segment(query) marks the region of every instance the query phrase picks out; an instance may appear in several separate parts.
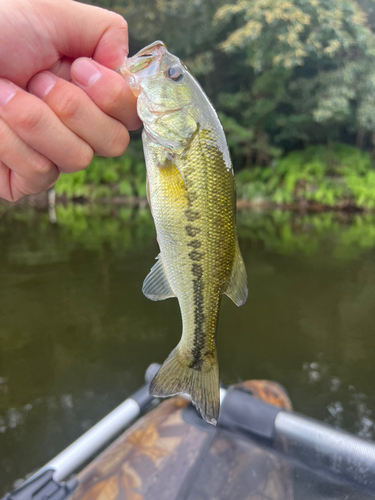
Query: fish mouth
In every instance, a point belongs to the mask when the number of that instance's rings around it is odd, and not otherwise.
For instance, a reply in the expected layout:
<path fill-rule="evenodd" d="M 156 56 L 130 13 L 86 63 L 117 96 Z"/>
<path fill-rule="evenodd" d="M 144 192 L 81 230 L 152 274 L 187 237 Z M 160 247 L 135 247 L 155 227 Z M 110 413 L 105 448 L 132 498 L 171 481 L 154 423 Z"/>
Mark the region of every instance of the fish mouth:
<path fill-rule="evenodd" d="M 132 57 L 128 59 L 128 71 L 131 73 L 135 73 L 144 69 L 148 67 L 152 62 L 160 60 L 167 50 L 166 45 L 161 41 L 156 41 L 148 46 L 142 49 L 136 54 Z"/>
<path fill-rule="evenodd" d="M 122 75 L 135 96 L 139 96 L 140 90 L 139 79 L 143 77 L 148 77 L 156 73 L 161 59 L 167 51 L 166 45 L 161 41 L 156 41 L 151 44 L 140 50 L 140 51 L 130 58 L 126 58 L 123 65 L 118 68 L 117 72 Z"/>

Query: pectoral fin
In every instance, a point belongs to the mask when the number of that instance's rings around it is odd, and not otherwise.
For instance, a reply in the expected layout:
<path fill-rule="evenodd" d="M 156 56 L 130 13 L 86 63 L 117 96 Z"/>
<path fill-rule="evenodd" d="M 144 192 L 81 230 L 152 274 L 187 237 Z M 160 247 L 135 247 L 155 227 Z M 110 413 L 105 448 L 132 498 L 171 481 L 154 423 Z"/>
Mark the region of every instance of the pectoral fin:
<path fill-rule="evenodd" d="M 155 301 L 162 300 L 169 298 L 175 297 L 165 272 L 164 267 L 160 253 L 157 258 L 157 262 L 152 268 L 150 272 L 147 276 L 144 281 L 142 290 L 145 296 L 151 300 Z"/>
<path fill-rule="evenodd" d="M 227 289 L 226 289 L 225 293 L 237 306 L 241 306 L 246 302 L 248 294 L 247 280 L 247 276 L 245 267 L 244 262 L 237 242 L 233 267 L 232 272 Z"/>

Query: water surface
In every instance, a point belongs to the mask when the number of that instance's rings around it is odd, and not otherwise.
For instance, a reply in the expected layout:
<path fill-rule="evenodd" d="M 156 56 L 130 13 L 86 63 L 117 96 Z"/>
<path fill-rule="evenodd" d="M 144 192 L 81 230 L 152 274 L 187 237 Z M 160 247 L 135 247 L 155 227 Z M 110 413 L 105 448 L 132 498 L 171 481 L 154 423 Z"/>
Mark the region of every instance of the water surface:
<path fill-rule="evenodd" d="M 158 252 L 153 225 L 148 211 L 114 207 L 70 205 L 57 207 L 57 224 L 50 224 L 47 213 L 28 208 L 13 208 L 0 214 L 0 496 L 11 489 L 15 482 L 43 465 L 140 386 L 147 366 L 154 361 L 162 362 L 179 340 L 181 321 L 177 301 L 151 302 L 141 294 L 141 285 Z M 239 215 L 240 244 L 249 276 L 249 301 L 239 309 L 224 296 L 217 337 L 222 381 L 227 384 L 252 378 L 275 379 L 286 387 L 296 410 L 368 438 L 375 438 L 373 423 L 375 407 L 375 218 L 329 214 L 297 216 L 287 212 L 261 213 L 242 211 Z"/>

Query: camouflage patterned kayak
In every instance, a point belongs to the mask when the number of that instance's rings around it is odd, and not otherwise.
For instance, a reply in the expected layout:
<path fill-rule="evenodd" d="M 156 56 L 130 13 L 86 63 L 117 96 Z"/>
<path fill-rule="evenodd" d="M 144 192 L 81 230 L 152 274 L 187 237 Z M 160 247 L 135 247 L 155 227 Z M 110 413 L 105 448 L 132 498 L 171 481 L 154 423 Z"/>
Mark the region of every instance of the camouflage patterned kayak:
<path fill-rule="evenodd" d="M 244 440 L 238 435 L 222 432 L 217 428 L 204 424 L 185 398 L 175 397 L 163 403 L 140 420 L 90 465 L 78 475 L 79 486 L 70 500 L 256 500 L 293 500 L 293 493 L 290 465 L 254 442 Z M 241 391 L 249 391 L 258 399 L 268 401 L 283 408 L 290 409 L 292 404 L 279 385 L 266 381 L 252 381 L 241 385 Z"/>
<path fill-rule="evenodd" d="M 283 388 L 275 382 L 255 380 L 245 382 L 221 391 L 225 393 L 217 427 L 205 423 L 185 398 L 178 396 L 165 401 L 139 419 L 109 446 L 110 435 L 103 442 L 103 434 L 110 428 L 112 437 L 141 411 L 145 411 L 155 401 L 148 396 L 148 383 L 127 399 L 52 460 L 29 480 L 2 500 L 274 500 L 375 500 L 375 443 L 355 436 L 291 411 L 291 403 Z M 71 473 L 78 471 L 106 442 L 108 447 L 72 479 Z M 150 380 L 158 367 L 150 366 L 145 379 Z M 61 481 L 71 478 L 67 483 Z"/>

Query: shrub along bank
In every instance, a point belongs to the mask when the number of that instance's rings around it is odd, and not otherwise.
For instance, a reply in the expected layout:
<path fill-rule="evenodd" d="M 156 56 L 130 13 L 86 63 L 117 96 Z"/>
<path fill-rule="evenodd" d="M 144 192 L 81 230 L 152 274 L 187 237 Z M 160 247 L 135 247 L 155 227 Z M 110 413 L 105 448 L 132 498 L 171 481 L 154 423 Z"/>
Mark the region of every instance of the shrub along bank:
<path fill-rule="evenodd" d="M 264 167 L 247 167 L 236 173 L 237 198 L 249 205 L 312 208 L 355 208 L 363 210 L 375 210 L 375 168 L 368 152 L 341 143 L 333 143 L 326 146 L 312 146 L 300 151 L 294 151 Z M 125 198 L 143 199 L 146 195 L 146 174 L 140 141 L 134 141 L 128 151 L 121 158 L 95 158 L 89 168 L 74 174 L 62 175 L 55 187 L 57 195 L 70 199 L 79 198 L 90 201 L 104 199 Z"/>

